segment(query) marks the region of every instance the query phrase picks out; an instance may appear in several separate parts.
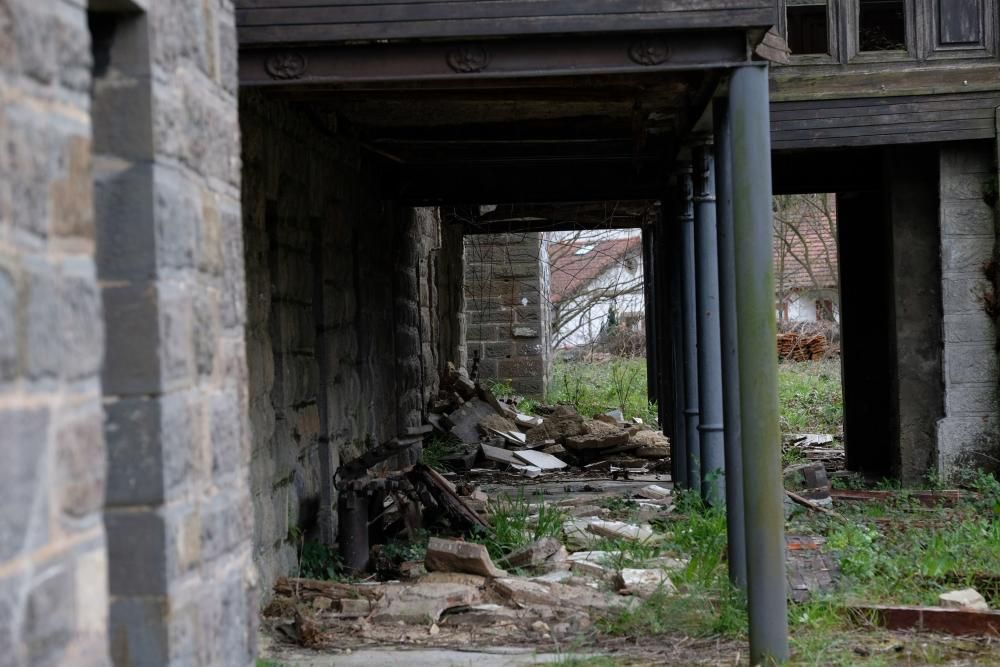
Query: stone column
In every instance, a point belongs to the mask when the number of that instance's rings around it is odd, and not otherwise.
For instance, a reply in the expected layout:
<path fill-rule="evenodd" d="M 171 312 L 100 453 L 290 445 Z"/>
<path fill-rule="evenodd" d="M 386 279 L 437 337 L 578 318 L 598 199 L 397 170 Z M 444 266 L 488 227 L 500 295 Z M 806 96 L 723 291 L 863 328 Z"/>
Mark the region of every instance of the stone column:
<path fill-rule="evenodd" d="M 246 302 L 240 204 L 240 173 L 235 34 L 232 4 L 209 4 L 197 9 L 173 2 L 149 2 L 148 12 L 131 12 L 114 17 L 95 85 L 95 150 L 98 154 L 98 261 L 107 330 L 103 384 L 109 468 L 105 515 L 110 563 L 110 647 L 116 665 L 252 664 L 256 633 L 255 571 L 251 562 L 252 508 L 249 493 L 249 451 L 244 324 Z"/>
<path fill-rule="evenodd" d="M 946 477 L 962 469 L 981 466 L 993 466 L 1000 455 L 1000 446 L 997 393 L 998 371 L 996 318 L 998 300 L 991 278 L 996 276 L 995 235 L 996 212 L 985 199 L 996 190 L 997 175 L 993 167 L 993 144 L 989 141 L 942 144 L 940 156 L 940 208 L 944 346 L 945 417 L 937 424 L 939 474 Z"/>

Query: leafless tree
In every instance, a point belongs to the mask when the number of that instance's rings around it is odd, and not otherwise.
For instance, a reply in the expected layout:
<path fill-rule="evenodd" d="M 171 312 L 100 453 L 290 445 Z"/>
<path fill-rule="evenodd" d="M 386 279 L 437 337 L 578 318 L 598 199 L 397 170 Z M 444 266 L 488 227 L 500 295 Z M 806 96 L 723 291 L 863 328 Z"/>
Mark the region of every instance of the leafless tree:
<path fill-rule="evenodd" d="M 783 195 L 774 197 L 774 214 L 773 219 L 775 247 L 776 294 L 778 304 L 785 305 L 796 298 L 797 291 L 804 289 L 825 290 L 839 290 L 839 281 L 836 236 L 837 219 L 833 195 L 824 193 L 804 195 Z M 803 276 L 807 278 L 806 285 L 800 280 L 792 280 L 790 276 Z M 782 308 L 779 316 L 787 320 L 787 308 Z"/>

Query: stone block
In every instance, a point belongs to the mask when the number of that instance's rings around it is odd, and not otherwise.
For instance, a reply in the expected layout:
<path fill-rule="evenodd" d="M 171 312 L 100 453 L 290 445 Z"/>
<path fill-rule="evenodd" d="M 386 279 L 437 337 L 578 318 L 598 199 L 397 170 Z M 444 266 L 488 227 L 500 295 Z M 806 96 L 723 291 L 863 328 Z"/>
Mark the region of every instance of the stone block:
<path fill-rule="evenodd" d="M 104 415 L 99 403 L 95 401 L 59 424 L 56 439 L 57 452 L 56 461 L 56 486 L 60 499 L 60 509 L 65 516 L 75 519 L 96 515 L 104 504 L 106 460 L 104 442 L 103 419 Z"/>
<path fill-rule="evenodd" d="M 948 311 L 948 303 L 945 301 L 944 334 L 944 343 L 987 343 L 996 340 L 996 327 L 987 315 L 983 312 L 971 312 L 963 314 L 954 314 Z"/>
<path fill-rule="evenodd" d="M 542 359 L 538 357 L 519 357 L 517 358 L 505 359 L 498 361 L 498 371 L 501 376 L 513 378 L 536 377 L 541 376 L 544 372 L 544 364 Z"/>
<path fill-rule="evenodd" d="M 58 665 L 68 645 L 76 633 L 76 610 L 74 573 L 66 563 L 58 562 L 43 568 L 33 576 L 25 608 L 24 628 L 26 633 L 25 641 L 27 645 L 28 663 L 34 666 Z"/>
<path fill-rule="evenodd" d="M 58 304 L 49 307 L 58 308 L 59 318 L 58 330 L 62 335 L 62 349 L 65 353 L 61 363 L 61 374 L 72 381 L 98 375 L 102 363 L 104 352 L 104 333 L 101 304 L 93 260 L 88 257 L 78 257 L 62 260 Z"/>
<path fill-rule="evenodd" d="M 125 64 L 120 58 L 115 64 L 115 74 L 96 79 L 92 110 L 92 119 L 114 119 L 113 122 L 94 122 L 93 128 L 94 151 L 99 154 L 114 155 L 119 158 L 140 162 L 152 160 L 154 153 L 152 130 L 152 83 L 149 77 L 121 72 L 121 65 Z M 142 62 L 142 54 L 134 54 L 129 62 Z M 116 43 L 120 29 L 116 29 Z"/>
<path fill-rule="evenodd" d="M 161 373 L 158 352 L 160 341 L 158 293 L 154 282 L 103 286 L 102 299 L 107 329 L 105 333 L 106 351 L 102 377 L 102 385 L 105 395 L 142 395 L 156 393 L 161 389 Z"/>
<path fill-rule="evenodd" d="M 31 258 L 23 262 L 24 272 L 21 285 L 23 294 L 25 325 L 24 343 L 27 351 L 22 360 L 24 375 L 31 379 L 53 378 L 59 375 L 64 359 L 72 351 L 63 349 L 60 328 L 61 299 L 59 283 L 54 267 L 41 259 Z"/>
<path fill-rule="evenodd" d="M 55 235 L 66 237 L 74 237 L 91 240 L 95 238 L 93 195 L 93 179 L 91 171 L 91 147 L 89 138 L 78 135 L 67 137 L 63 146 L 59 160 L 60 177 L 51 183 L 51 200 L 52 230 Z"/>
<path fill-rule="evenodd" d="M 212 472 L 215 479 L 237 472 L 244 463 L 245 451 L 243 421 L 245 417 L 234 387 L 227 390 L 218 392 L 209 399 L 210 413 L 210 438 L 212 446 Z"/>
<path fill-rule="evenodd" d="M 970 611 L 989 611 L 989 606 L 984 598 L 979 592 L 972 588 L 968 588 L 940 594 L 939 599 L 940 605 L 945 608 L 962 609 Z"/>
<path fill-rule="evenodd" d="M 190 387 L 196 381 L 194 335 L 195 331 L 193 305 L 195 286 L 185 281 L 177 280 L 162 280 L 158 282 L 159 358 L 162 386 L 164 390 Z"/>
<path fill-rule="evenodd" d="M 105 428 L 108 463 L 107 474 L 106 501 L 109 507 L 154 504 L 162 501 L 164 497 L 164 483 L 162 457 L 161 400 L 144 398 L 127 398 L 105 404 Z"/>
<path fill-rule="evenodd" d="M 121 510 L 113 509 L 105 512 L 105 520 L 110 568 L 114 573 L 109 582 L 111 595 L 115 597 L 140 596 L 149 597 L 166 594 L 168 587 L 168 574 L 167 525 L 162 515 L 152 510 Z"/>
<path fill-rule="evenodd" d="M 0 521 L 0 562 L 7 561 L 26 550 L 38 547 L 48 539 L 47 519 L 49 512 L 47 501 L 49 495 L 45 466 L 48 445 L 49 413 L 45 408 L 10 408 L 0 411 L 0 451 L 4 452 L 4 461 L 0 469 L 0 486 L 4 500 L 0 508 L 3 517 Z"/>
<path fill-rule="evenodd" d="M 159 166 L 154 173 L 154 219 L 156 252 L 158 273 L 167 270 L 180 270 L 194 268 L 197 250 L 198 234 L 202 221 L 202 206 L 198 187 L 183 176 L 171 169 Z"/>
<path fill-rule="evenodd" d="M 12 381 L 18 376 L 18 297 L 17 278 L 13 266 L 6 263 L 5 258 L 0 257 L 0 384 Z"/>
<path fill-rule="evenodd" d="M 946 479 L 960 467 L 966 468 L 984 464 L 975 454 L 981 451 L 994 458 L 1000 444 L 1000 434 L 995 414 L 970 417 L 949 417 L 939 421 L 937 429 L 938 455 L 938 471 Z"/>
<path fill-rule="evenodd" d="M 484 545 L 432 537 L 428 545 L 425 560 L 425 566 L 429 572 L 440 571 L 465 573 L 489 577 L 497 577 L 506 576 L 505 572 L 494 565 Z"/>
<path fill-rule="evenodd" d="M 113 168 L 99 160 L 95 166 L 94 199 L 97 234 L 97 262 L 99 274 L 105 280 L 150 280 L 156 275 L 156 254 L 153 206 L 153 166 L 149 163 L 126 164 L 121 168 L 116 162 Z"/>
<path fill-rule="evenodd" d="M 110 636 L 109 641 L 113 663 L 117 665 L 137 664 L 150 665 L 170 665 L 170 654 L 167 633 L 167 622 L 169 615 L 169 605 L 165 597 L 118 597 L 112 599 L 110 609 Z"/>

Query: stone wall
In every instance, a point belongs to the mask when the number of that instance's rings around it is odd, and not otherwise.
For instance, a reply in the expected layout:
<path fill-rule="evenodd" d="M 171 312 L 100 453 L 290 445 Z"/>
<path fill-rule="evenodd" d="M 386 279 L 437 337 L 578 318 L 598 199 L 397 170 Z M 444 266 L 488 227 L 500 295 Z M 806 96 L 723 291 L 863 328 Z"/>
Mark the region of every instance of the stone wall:
<path fill-rule="evenodd" d="M 551 369 L 549 318 L 550 314 L 547 253 L 540 232 L 467 236 L 465 244 L 465 290 L 467 365 L 471 371 L 478 353 L 479 376 L 512 385 L 518 392 L 535 397 L 543 397 L 547 392 Z"/>
<path fill-rule="evenodd" d="M 438 314 L 433 259 L 440 244 L 437 211 L 399 208 L 377 197 L 377 175 L 356 144 L 340 136 L 317 117 L 281 101 L 247 91 L 241 101 L 244 168 L 243 208 L 248 294 L 247 336 L 252 437 L 252 479 L 255 555 L 265 599 L 276 576 L 296 572 L 298 549 L 304 539 L 333 543 L 337 538 L 335 489 L 325 485 L 342 461 L 353 459 L 372 443 L 381 443 L 422 422 L 425 407 L 437 383 L 434 321 Z"/>
<path fill-rule="evenodd" d="M 16 666 L 49 664 L 100 665 L 108 664 L 107 631 L 108 602 L 105 533 L 101 519 L 105 466 L 99 374 L 104 346 L 95 263 L 95 228 L 91 193 L 90 58 L 86 11 L 79 2 L 0 0 L 0 452 L 3 458 L 0 467 L 0 664 Z"/>
<path fill-rule="evenodd" d="M 994 259 L 996 212 L 984 199 L 989 184 L 996 184 L 995 146 L 994 142 L 965 142 L 942 145 L 940 157 L 940 204 L 942 275 L 943 283 L 945 416 L 938 424 L 938 467 L 941 474 L 948 475 L 960 468 L 975 466 L 991 467 L 990 459 L 997 459 L 1000 443 L 997 394 L 998 381 L 997 330 L 986 305 L 989 298 L 996 307 L 996 294 L 986 274 L 987 268 Z M 978 457 L 976 452 L 983 452 L 991 458 Z"/>

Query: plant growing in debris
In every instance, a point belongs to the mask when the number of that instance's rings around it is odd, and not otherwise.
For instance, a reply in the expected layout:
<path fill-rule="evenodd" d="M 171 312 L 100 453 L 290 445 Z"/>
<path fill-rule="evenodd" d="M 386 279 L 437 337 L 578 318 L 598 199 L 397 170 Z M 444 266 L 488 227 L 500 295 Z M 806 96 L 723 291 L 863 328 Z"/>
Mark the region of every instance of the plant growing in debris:
<path fill-rule="evenodd" d="M 516 549 L 544 537 L 560 537 L 566 514 L 557 508 L 545 504 L 531 505 L 522 493 L 512 497 L 503 495 L 489 501 L 487 508 L 492 524 L 493 534 L 478 533 L 475 537 L 476 541 L 486 546 L 492 559 L 499 560 Z"/>
<path fill-rule="evenodd" d="M 610 374 L 611 391 L 623 415 L 627 415 L 633 402 L 633 397 L 638 391 L 639 368 L 634 365 L 626 365 L 620 362 L 612 363 Z"/>
<path fill-rule="evenodd" d="M 455 451 L 455 447 L 450 442 L 445 439 L 435 436 L 424 442 L 421 454 L 421 462 L 429 467 L 442 472 L 445 468 L 443 464 L 444 459 Z"/>
<path fill-rule="evenodd" d="M 309 579 L 328 580 L 343 580 L 347 579 L 344 573 L 343 563 L 338 553 L 328 546 L 316 541 L 302 541 L 299 553 L 299 576 Z"/>

